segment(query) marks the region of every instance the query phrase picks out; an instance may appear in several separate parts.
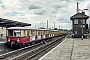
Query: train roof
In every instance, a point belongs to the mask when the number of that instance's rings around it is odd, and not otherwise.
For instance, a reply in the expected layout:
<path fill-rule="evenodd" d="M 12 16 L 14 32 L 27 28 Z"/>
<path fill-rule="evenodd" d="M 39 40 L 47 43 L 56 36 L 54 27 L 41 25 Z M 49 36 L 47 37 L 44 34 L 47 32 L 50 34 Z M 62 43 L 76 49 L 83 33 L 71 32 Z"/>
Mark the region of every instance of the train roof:
<path fill-rule="evenodd" d="M 46 29 L 35 29 L 28 27 L 10 27 L 6 29 L 9 30 L 18 30 L 16 29 L 25 30 L 48 30 Z"/>
<path fill-rule="evenodd" d="M 28 27 L 10 27 L 6 29 L 9 30 L 19 30 L 17 29 L 24 30 L 45 30 L 54 31 L 58 31 L 60 30 L 55 30 L 43 29 L 35 29 Z"/>

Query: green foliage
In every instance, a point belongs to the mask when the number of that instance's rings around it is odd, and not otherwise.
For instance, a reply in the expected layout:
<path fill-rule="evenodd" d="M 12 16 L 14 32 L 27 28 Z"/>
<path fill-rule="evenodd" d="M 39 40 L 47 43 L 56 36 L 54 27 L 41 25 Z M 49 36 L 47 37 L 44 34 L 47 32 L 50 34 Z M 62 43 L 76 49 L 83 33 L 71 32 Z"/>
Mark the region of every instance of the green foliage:
<path fill-rule="evenodd" d="M 72 35 L 69 35 L 68 38 L 72 38 Z"/>

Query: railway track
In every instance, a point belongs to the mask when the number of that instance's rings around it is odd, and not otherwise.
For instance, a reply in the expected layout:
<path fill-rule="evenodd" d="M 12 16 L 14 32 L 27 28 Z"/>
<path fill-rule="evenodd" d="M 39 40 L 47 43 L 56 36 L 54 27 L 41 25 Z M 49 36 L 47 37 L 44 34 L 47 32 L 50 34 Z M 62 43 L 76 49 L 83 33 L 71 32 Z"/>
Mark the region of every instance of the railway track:
<path fill-rule="evenodd" d="M 12 49 L 11 49 L 5 46 L 5 43 L 6 41 L 4 37 L 0 37 L 0 54 L 4 54 L 4 53 L 14 50 Z"/>
<path fill-rule="evenodd" d="M 11 49 L 5 46 L 5 43 L 0 43 L 0 54 L 2 54 L 6 53 L 10 51 L 13 51 L 13 49 Z"/>
<path fill-rule="evenodd" d="M 14 51 L 10 52 L 0 55 L 0 59 L 3 60 L 36 60 L 40 58 L 42 56 L 53 48 L 61 42 L 62 42 L 62 40 L 67 36 L 64 36 L 60 37 L 52 38 L 57 40 L 51 40 L 48 44 L 47 42 L 44 46 L 44 44 L 40 44 L 40 43 L 30 46 L 20 49 L 18 49 Z"/>
<path fill-rule="evenodd" d="M 60 43 L 62 42 L 65 37 L 65 36 L 58 39 L 57 40 L 50 43 L 46 45 L 35 51 L 34 52 L 32 55 L 24 59 L 25 60 L 37 60 L 45 54 L 56 46 Z"/>

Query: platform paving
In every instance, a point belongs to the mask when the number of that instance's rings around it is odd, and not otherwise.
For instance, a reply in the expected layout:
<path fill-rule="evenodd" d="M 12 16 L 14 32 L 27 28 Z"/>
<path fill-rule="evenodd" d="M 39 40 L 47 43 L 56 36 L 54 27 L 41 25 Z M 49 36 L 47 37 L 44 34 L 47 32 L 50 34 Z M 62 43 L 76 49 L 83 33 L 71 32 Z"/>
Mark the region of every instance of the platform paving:
<path fill-rule="evenodd" d="M 6 37 L 0 37 L 0 45 L 4 44 L 5 42 L 6 44 Z"/>
<path fill-rule="evenodd" d="M 54 48 L 49 52 L 39 59 L 37 60 L 90 60 L 90 40 L 88 39 L 84 39 L 82 40 L 78 38 L 73 38 L 75 39 L 71 38 L 66 38 L 64 41 Z"/>

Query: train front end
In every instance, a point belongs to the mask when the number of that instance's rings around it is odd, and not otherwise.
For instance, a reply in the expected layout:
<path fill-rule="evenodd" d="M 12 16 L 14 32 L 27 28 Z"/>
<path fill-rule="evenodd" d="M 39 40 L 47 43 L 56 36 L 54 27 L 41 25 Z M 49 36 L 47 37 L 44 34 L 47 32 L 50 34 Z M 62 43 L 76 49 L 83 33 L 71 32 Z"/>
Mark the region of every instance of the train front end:
<path fill-rule="evenodd" d="M 29 38 L 30 40 L 29 36 L 24 36 L 25 30 L 22 30 L 25 28 L 21 29 L 23 28 L 7 28 L 7 33 L 6 31 L 7 36 L 6 37 L 7 41 L 6 44 L 12 48 L 15 47 L 19 47 L 26 43 L 27 42 L 29 42 Z"/>
<path fill-rule="evenodd" d="M 16 45 L 19 45 L 20 43 L 21 31 L 19 30 L 7 29 L 7 43 L 6 41 L 7 45 L 10 45 L 8 46 L 12 47 Z"/>

